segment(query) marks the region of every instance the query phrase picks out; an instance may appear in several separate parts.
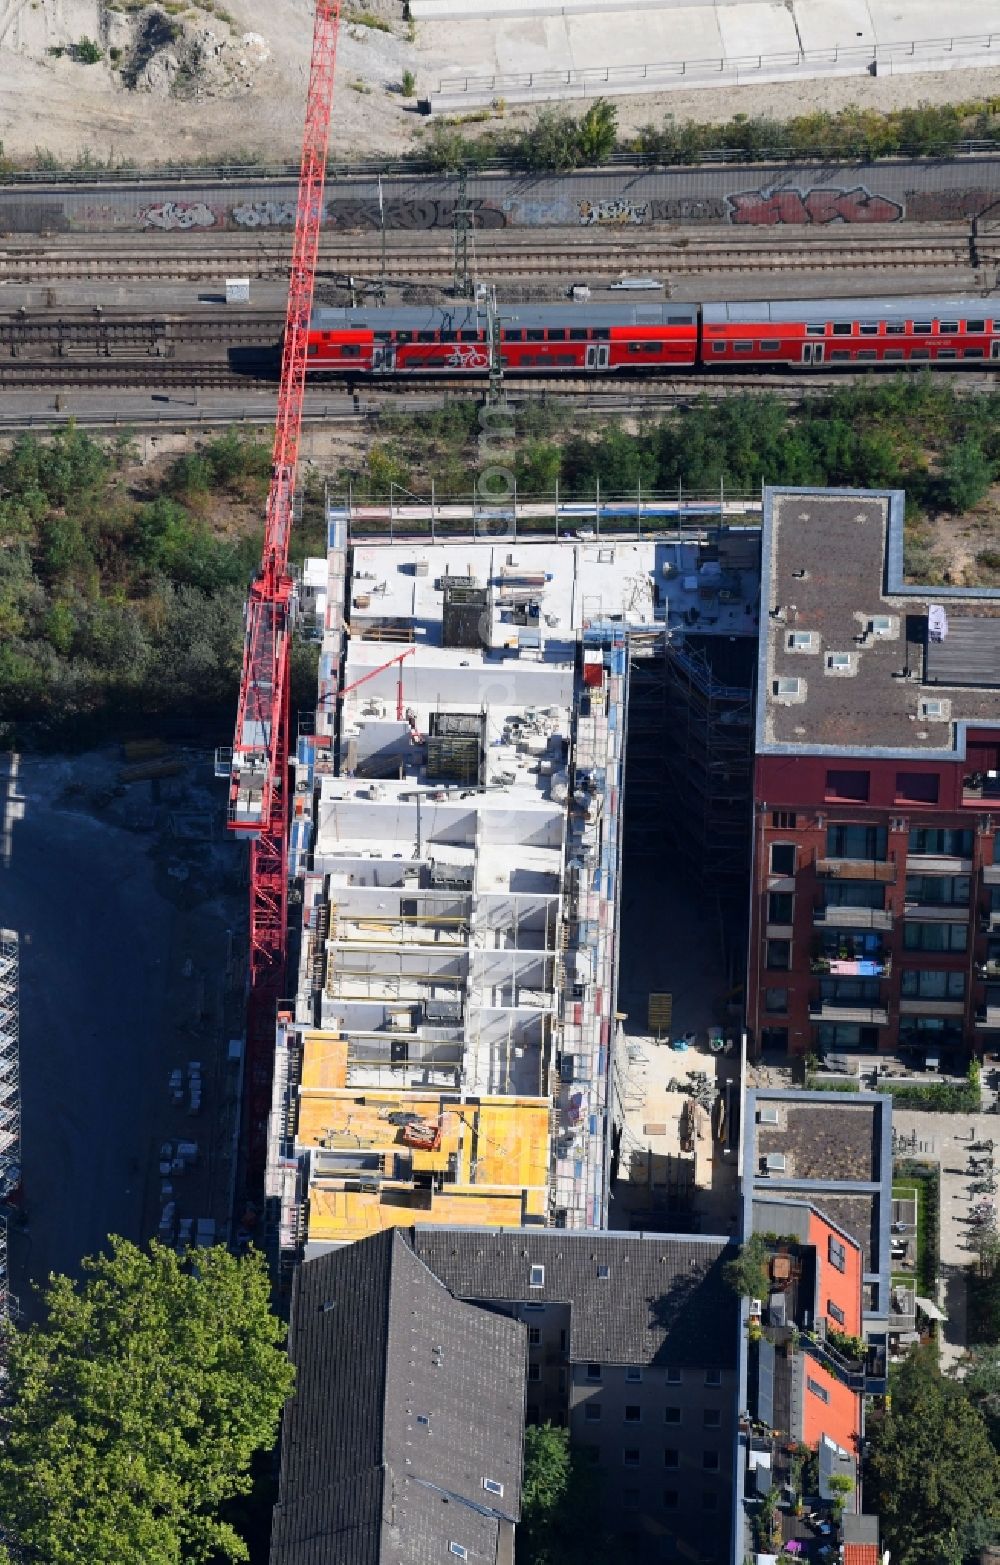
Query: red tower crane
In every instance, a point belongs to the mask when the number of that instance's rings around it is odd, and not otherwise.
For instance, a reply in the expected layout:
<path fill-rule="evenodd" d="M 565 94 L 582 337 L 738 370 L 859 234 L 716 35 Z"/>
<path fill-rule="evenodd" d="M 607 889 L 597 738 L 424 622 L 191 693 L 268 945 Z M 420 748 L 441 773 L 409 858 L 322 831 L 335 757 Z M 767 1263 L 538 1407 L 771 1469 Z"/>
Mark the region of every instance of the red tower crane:
<path fill-rule="evenodd" d="M 305 386 L 307 340 L 321 223 L 341 0 L 316 0 L 315 18 L 270 485 L 260 569 L 251 586 L 247 606 L 244 656 L 230 774 L 229 826 L 250 838 L 250 955 L 244 1110 L 244 1150 L 249 1178 L 259 1176 L 264 1167 L 277 1002 L 284 986 L 286 951 L 291 579 L 287 563 Z"/>

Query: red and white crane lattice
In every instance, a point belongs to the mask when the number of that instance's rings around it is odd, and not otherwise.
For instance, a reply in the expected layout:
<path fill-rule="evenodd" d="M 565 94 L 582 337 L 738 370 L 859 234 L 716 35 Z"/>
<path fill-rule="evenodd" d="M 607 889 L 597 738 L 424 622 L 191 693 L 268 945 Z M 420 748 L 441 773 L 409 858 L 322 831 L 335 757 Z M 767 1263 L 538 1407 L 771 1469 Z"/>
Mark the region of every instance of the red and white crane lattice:
<path fill-rule="evenodd" d="M 250 837 L 250 956 L 244 1108 L 244 1153 L 250 1182 L 263 1174 L 271 1084 L 276 1006 L 284 988 L 287 939 L 287 893 L 291 581 L 288 556 L 305 387 L 307 343 L 322 214 L 341 0 L 317 0 L 281 369 L 272 468 L 260 571 L 251 585 L 247 607 L 245 647 L 230 775 L 229 826 Z"/>

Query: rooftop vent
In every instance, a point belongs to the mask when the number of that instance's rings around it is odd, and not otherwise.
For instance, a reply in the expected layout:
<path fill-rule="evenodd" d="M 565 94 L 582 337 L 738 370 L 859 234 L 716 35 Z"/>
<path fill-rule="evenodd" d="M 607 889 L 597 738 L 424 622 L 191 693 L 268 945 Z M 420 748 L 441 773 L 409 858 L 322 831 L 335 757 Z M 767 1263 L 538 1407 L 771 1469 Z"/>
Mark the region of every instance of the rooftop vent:
<path fill-rule="evenodd" d="M 780 1153 L 768 1153 L 764 1160 L 766 1170 L 770 1173 L 780 1173 L 786 1171 L 786 1158 L 784 1154 Z"/>
<path fill-rule="evenodd" d="M 758 1108 L 757 1115 L 757 1119 L 760 1124 L 777 1126 L 779 1123 L 779 1112 L 777 1107 L 773 1105 L 766 1105 Z"/>

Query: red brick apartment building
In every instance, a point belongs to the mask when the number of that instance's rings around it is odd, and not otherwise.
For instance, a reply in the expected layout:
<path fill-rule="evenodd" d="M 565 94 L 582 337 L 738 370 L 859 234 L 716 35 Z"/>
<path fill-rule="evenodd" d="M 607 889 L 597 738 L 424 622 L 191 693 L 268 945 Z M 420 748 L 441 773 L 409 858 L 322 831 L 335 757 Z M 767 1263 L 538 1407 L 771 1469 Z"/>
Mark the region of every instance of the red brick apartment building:
<path fill-rule="evenodd" d="M 970 1055 L 1000 1047 L 1000 591 L 903 586 L 903 494 L 775 489 L 766 495 L 762 548 L 761 622 L 755 739 L 753 859 L 747 1010 L 751 1052 L 773 1047 L 795 1055 L 847 1052 L 908 1054 L 914 1062 L 961 1070 Z"/>

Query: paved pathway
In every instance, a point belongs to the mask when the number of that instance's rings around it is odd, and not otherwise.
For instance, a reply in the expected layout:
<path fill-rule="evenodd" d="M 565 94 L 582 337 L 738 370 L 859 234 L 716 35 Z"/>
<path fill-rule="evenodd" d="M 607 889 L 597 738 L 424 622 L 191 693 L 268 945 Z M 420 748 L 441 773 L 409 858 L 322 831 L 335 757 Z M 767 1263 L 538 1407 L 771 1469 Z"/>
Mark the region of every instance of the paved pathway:
<path fill-rule="evenodd" d="M 973 1255 L 968 1246 L 970 1205 L 978 1198 L 969 1194 L 970 1176 L 966 1172 L 969 1142 L 991 1138 L 998 1144 L 993 1161 L 1000 1164 L 1000 1116 L 990 1113 L 955 1115 L 920 1112 L 900 1108 L 893 1111 L 893 1126 L 902 1135 L 917 1134 L 917 1149 L 899 1155 L 938 1162 L 941 1169 L 940 1200 L 940 1276 L 937 1301 L 949 1316 L 942 1328 L 941 1363 L 943 1369 L 959 1362 L 967 1342 L 966 1274 Z"/>

